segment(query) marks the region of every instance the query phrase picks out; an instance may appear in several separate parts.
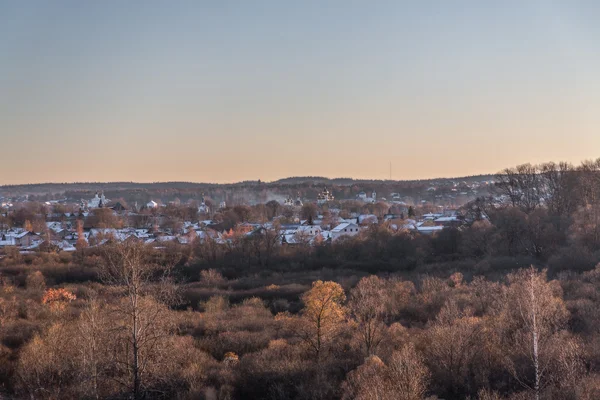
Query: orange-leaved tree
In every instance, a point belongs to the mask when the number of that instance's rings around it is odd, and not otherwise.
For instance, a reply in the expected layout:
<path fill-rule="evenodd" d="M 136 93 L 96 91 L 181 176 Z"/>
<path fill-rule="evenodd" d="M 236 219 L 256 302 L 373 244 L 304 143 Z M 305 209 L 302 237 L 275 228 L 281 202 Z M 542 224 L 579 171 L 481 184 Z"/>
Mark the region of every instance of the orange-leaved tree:
<path fill-rule="evenodd" d="M 50 289 L 46 290 L 42 299 L 42 303 L 48 305 L 52 311 L 62 311 L 66 308 L 67 304 L 76 299 L 76 295 L 69 291 L 63 288 L 56 289 Z"/>
<path fill-rule="evenodd" d="M 319 280 L 313 283 L 311 289 L 302 296 L 304 307 L 299 317 L 279 316 L 279 319 L 284 319 L 292 328 L 295 334 L 299 336 L 308 346 L 313 353 L 316 361 L 319 362 L 324 352 L 331 344 L 340 331 L 346 319 L 347 311 L 343 304 L 346 298 L 343 288 L 338 283 L 330 281 L 324 282 Z"/>

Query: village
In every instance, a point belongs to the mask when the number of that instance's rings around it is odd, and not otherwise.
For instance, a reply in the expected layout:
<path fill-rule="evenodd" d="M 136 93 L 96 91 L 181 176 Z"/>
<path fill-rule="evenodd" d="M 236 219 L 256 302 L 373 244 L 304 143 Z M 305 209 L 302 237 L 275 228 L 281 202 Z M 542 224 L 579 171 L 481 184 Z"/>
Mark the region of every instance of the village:
<path fill-rule="evenodd" d="M 23 253 L 39 251 L 57 251 L 72 252 L 83 246 L 87 247 L 100 246 L 111 241 L 137 241 L 159 248 L 169 243 L 188 245 L 209 240 L 224 245 L 238 238 L 259 235 L 269 232 L 277 236 L 279 244 L 289 246 L 322 244 L 360 235 L 362 231 L 374 226 L 383 226 L 393 232 L 404 231 L 430 235 L 450 227 L 457 228 L 466 223 L 455 207 L 408 205 L 398 193 L 389 193 L 389 199 L 378 199 L 376 192 L 359 192 L 355 199 L 337 200 L 329 190 L 325 188 L 313 199 L 304 199 L 299 195 L 286 197 L 282 201 L 272 200 L 262 204 L 228 206 L 225 199 L 217 202 L 202 196 L 200 202 L 170 202 L 165 204 L 158 200 L 150 200 L 146 204 L 129 206 L 120 201 L 108 200 L 103 192 L 96 192 L 93 198 L 73 204 L 66 199 L 54 200 L 39 204 L 29 202 L 25 199 L 3 199 L 0 217 L 0 249 L 14 248 Z"/>

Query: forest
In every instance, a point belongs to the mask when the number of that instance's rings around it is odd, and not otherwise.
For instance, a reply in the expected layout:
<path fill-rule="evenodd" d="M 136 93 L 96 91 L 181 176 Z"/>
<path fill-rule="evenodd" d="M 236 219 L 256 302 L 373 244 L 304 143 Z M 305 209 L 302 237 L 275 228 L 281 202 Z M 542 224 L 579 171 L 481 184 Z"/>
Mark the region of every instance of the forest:
<path fill-rule="evenodd" d="M 461 211 L 469 224 L 430 235 L 392 229 L 384 223 L 365 228 L 358 236 L 315 245 L 283 246 L 277 234 L 267 231 L 259 235 L 235 235 L 225 246 L 209 239 L 186 245 L 169 244 L 157 249 L 135 241 L 113 242 L 97 247 L 80 246 L 74 253 L 43 251 L 26 254 L 8 248 L 0 262 L 0 395 L 8 398 L 53 399 L 348 399 L 372 400 L 461 399 L 483 400 L 600 399 L 600 159 L 574 167 L 567 163 L 527 164 L 504 170 L 495 177 L 494 193 L 469 203 Z"/>

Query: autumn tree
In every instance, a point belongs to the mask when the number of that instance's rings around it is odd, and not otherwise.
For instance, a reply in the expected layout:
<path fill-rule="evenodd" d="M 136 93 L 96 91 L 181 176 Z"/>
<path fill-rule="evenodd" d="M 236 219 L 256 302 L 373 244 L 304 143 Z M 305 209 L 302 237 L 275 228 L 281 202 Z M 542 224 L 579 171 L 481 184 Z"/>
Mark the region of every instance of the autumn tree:
<path fill-rule="evenodd" d="M 77 250 L 81 250 L 87 247 L 88 245 L 87 241 L 84 234 L 83 226 L 83 222 L 80 218 L 77 221 L 77 235 L 76 248 Z"/>
<path fill-rule="evenodd" d="M 335 337 L 338 335 L 345 320 L 347 311 L 343 304 L 346 298 L 343 288 L 338 283 L 330 281 L 324 282 L 319 280 L 313 283 L 311 289 L 302 296 L 304 307 L 301 312 L 299 317 L 280 316 L 280 318 L 287 322 L 296 334 L 307 344 L 314 356 L 315 361 L 319 362 L 325 352 L 331 345 Z"/>
<path fill-rule="evenodd" d="M 42 303 L 48 305 L 51 310 L 55 312 L 61 312 L 65 310 L 68 304 L 76 299 L 76 295 L 73 293 L 63 288 L 54 289 L 50 289 L 46 290 L 42 299 Z"/>

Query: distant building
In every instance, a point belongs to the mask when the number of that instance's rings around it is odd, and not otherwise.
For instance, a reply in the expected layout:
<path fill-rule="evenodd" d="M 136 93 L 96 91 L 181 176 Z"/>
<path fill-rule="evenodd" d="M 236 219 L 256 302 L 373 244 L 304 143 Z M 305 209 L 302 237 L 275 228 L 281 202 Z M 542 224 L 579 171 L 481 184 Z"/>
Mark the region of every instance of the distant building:
<path fill-rule="evenodd" d="M 283 205 L 286 206 L 291 206 L 302 207 L 303 205 L 303 203 L 301 199 L 300 193 L 298 193 L 296 198 L 295 200 L 290 196 L 284 200 Z"/>
<path fill-rule="evenodd" d="M 289 196 L 283 201 L 283 205 L 285 206 L 289 206 L 290 207 L 294 205 L 294 201 L 291 196 Z"/>
<path fill-rule="evenodd" d="M 158 204 L 154 201 L 153 200 L 149 201 L 146 205 L 146 207 L 150 209 L 157 208 L 158 206 Z"/>
<path fill-rule="evenodd" d="M 210 212 L 210 208 L 206 205 L 205 200 L 204 194 L 202 194 L 201 203 L 198 208 L 198 213 L 203 214 L 209 214 Z"/>
<path fill-rule="evenodd" d="M 220 202 L 219 208 L 222 210 L 227 208 L 226 200 L 225 202 L 224 200 Z"/>
<path fill-rule="evenodd" d="M 87 202 L 87 207 L 90 208 L 102 208 L 106 206 L 109 201 L 105 196 L 103 192 L 102 192 L 100 196 L 99 196 L 98 192 L 96 192 L 94 198 Z"/>
<path fill-rule="evenodd" d="M 357 224 L 344 222 L 338 225 L 333 229 L 331 231 L 332 240 L 336 240 L 344 236 L 356 236 L 359 232 L 360 228 Z"/>
<path fill-rule="evenodd" d="M 325 188 L 322 192 L 317 195 L 317 203 L 320 204 L 324 204 L 326 203 L 334 200 L 334 196 Z"/>

